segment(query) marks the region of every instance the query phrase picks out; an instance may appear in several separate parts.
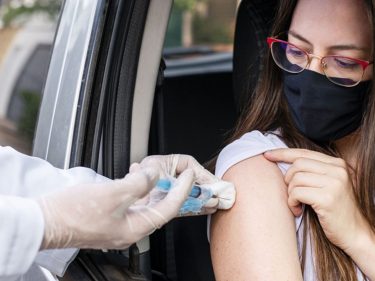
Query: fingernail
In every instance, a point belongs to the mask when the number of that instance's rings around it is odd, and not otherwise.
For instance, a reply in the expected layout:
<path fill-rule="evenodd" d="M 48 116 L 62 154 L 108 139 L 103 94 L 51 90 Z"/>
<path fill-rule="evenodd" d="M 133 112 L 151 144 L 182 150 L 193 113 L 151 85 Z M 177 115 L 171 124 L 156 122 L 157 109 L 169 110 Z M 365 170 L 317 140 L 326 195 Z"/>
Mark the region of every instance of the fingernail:
<path fill-rule="evenodd" d="M 151 182 L 156 184 L 157 180 L 159 179 L 159 175 L 158 170 L 154 168 L 148 167 L 149 168 L 144 168 L 143 171 Z"/>
<path fill-rule="evenodd" d="M 184 169 L 183 174 L 182 172 L 180 176 L 184 175 L 182 176 L 186 177 L 194 177 L 195 175 L 194 171 L 191 169 L 189 168 L 185 170 Z"/>
<path fill-rule="evenodd" d="M 301 206 L 297 206 L 293 211 L 295 217 L 300 217 L 303 213 L 302 207 Z"/>

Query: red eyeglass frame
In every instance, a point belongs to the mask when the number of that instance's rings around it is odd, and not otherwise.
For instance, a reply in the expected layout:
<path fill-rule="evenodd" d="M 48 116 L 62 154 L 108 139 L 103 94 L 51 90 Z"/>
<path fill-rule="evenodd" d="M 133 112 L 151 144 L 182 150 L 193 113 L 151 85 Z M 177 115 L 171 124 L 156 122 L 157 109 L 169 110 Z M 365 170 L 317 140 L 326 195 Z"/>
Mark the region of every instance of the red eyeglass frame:
<path fill-rule="evenodd" d="M 354 61 L 358 63 L 362 66 L 364 72 L 369 65 L 373 64 L 374 63 L 369 61 L 343 56 L 336 55 L 332 55 L 321 57 L 313 55 L 316 57 L 320 58 L 322 62 L 322 60 L 327 57 L 338 57 L 348 59 Z M 267 39 L 267 43 L 268 43 L 270 49 L 272 48 L 272 44 L 276 42 L 288 44 L 293 46 L 304 52 L 309 58 L 311 54 L 299 47 L 289 42 L 272 37 L 268 37 Z"/>

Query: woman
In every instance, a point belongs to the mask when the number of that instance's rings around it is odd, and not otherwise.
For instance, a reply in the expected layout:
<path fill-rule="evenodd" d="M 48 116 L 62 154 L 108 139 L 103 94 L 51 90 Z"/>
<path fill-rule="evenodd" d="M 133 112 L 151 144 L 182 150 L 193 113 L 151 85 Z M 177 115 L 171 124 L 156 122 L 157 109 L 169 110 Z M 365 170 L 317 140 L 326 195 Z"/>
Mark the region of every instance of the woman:
<path fill-rule="evenodd" d="M 375 92 L 372 87 L 374 47 L 374 3 L 366 0 L 281 0 L 271 37 L 268 41 L 270 47 L 265 68 L 248 110 L 237 126 L 231 142 L 220 154 L 216 166 L 216 174 L 226 180 L 234 182 L 238 194 L 235 206 L 229 211 L 216 214 L 213 218 L 211 226 L 211 251 L 216 280 L 352 280 L 375 280 L 375 208 L 374 203 L 375 183 Z"/>

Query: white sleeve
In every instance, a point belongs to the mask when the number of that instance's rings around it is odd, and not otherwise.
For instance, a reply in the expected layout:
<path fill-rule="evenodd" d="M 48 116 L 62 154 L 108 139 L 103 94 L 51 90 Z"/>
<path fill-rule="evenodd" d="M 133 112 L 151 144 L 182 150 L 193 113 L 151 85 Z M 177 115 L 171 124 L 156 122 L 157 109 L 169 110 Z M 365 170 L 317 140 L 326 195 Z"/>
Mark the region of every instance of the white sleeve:
<path fill-rule="evenodd" d="M 20 153 L 9 147 L 0 147 L 0 161 L 1 165 L 0 172 L 0 194 L 25 197 L 37 197 L 64 187 L 85 183 L 100 182 L 110 181 L 109 179 L 102 176 L 90 169 L 82 167 L 73 168 L 65 170 L 56 168 L 46 161 L 36 157 L 31 157 Z"/>
<path fill-rule="evenodd" d="M 231 167 L 240 162 L 244 160 L 261 154 L 267 151 L 279 148 L 285 148 L 287 147 L 282 141 L 279 137 L 272 133 L 264 134 L 259 131 L 255 130 L 245 134 L 240 138 L 231 143 L 224 148 L 220 153 L 217 160 L 215 171 L 215 175 L 220 178 L 222 178 L 226 171 Z M 290 165 L 285 165 L 285 163 L 277 163 L 280 169 L 284 174 Z"/>
<path fill-rule="evenodd" d="M 33 262 L 42 242 L 44 230 L 44 221 L 42 212 L 35 200 L 10 196 L 4 196 L 0 195 L 0 262 L 0 280 L 7 280 L 26 273 Z"/>
<path fill-rule="evenodd" d="M 32 198 L 66 187 L 84 183 L 103 182 L 110 181 L 110 179 L 106 178 L 87 168 L 79 167 L 65 170 L 56 168 L 46 161 L 39 158 L 28 156 L 20 153 L 9 147 L 0 147 L 0 195 L 14 196 Z M 30 266 L 33 259 L 38 264 L 61 276 L 78 252 L 78 249 L 68 249 L 44 251 L 38 253 L 40 245 L 41 238 L 37 239 L 35 235 L 30 234 L 30 230 L 43 236 L 44 227 L 43 223 L 38 222 L 41 218 L 37 217 L 33 218 L 34 215 L 41 213 L 40 209 L 37 212 L 34 201 L 30 200 L 31 203 L 25 204 L 24 208 L 31 208 L 30 213 L 19 207 L 14 210 L 21 210 L 27 213 L 25 217 L 22 212 L 15 213 L 6 205 L 0 208 L 1 212 L 0 216 L 1 230 L 0 235 L 14 235 L 25 242 L 32 240 L 37 243 L 32 246 L 17 252 L 21 257 L 16 266 L 11 268 L 12 272 L 16 272 L 21 273 Z M 18 223 L 17 218 L 29 228 L 19 228 L 11 232 L 11 230 L 4 232 L 3 228 L 11 223 Z M 0 262 L 12 254 L 15 248 L 6 249 L 5 246 L 0 248 Z M 2 216 L 7 217 L 8 224 L 4 224 Z M 6 268 L 0 268 L 0 277 L 2 274 Z M 24 258 L 22 253 L 26 251 L 28 256 Z M 23 235 L 27 235 L 27 239 L 21 236 L 22 231 L 24 231 Z M 29 201 L 23 198 L 24 202 L 29 202 Z M 1 241 L 11 241 L 2 239 Z M 16 230 L 20 231 L 15 234 Z"/>

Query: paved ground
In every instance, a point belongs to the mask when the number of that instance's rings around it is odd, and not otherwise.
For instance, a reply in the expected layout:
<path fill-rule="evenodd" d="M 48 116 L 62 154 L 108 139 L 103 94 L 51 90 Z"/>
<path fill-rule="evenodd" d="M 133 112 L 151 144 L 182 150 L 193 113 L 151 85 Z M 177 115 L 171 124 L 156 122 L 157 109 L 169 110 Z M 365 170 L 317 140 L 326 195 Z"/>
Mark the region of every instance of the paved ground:
<path fill-rule="evenodd" d="M 17 150 L 17 151 L 30 155 L 32 152 L 32 143 L 29 141 L 23 136 L 17 132 L 17 129 L 14 124 L 6 120 L 2 119 L 0 119 L 0 146 L 10 146 Z"/>

